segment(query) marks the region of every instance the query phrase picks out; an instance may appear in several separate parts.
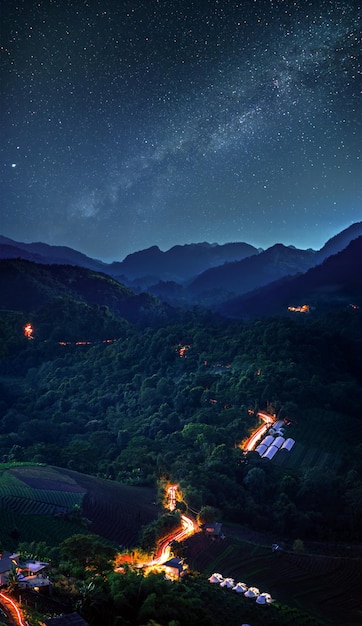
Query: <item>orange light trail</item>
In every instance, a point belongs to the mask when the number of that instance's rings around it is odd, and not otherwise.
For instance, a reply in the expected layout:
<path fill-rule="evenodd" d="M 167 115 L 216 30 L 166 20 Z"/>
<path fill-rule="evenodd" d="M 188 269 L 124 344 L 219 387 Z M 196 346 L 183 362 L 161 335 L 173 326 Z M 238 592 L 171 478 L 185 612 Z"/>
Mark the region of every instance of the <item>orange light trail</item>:
<path fill-rule="evenodd" d="M 170 558 L 171 552 L 170 543 L 173 541 L 181 542 L 193 534 L 198 531 L 197 526 L 193 520 L 182 514 L 181 518 L 182 528 L 177 530 L 176 532 L 166 538 L 159 544 L 157 552 L 156 558 L 149 562 L 143 565 L 147 567 L 152 567 L 157 565 L 161 565 L 165 562 Z"/>
<path fill-rule="evenodd" d="M 181 528 L 179 528 L 162 539 L 158 546 L 155 558 L 148 562 L 142 564 L 141 567 L 151 568 L 155 566 L 161 565 L 169 559 L 171 554 L 171 549 L 170 544 L 174 541 L 180 542 L 185 540 L 188 537 L 199 531 L 198 525 L 190 518 L 185 515 L 181 515 Z M 168 498 L 168 507 L 171 512 L 176 509 L 176 492 L 179 485 L 172 485 L 167 488 Z"/>
<path fill-rule="evenodd" d="M 4 600 L 5 604 L 10 604 L 15 614 L 15 616 L 13 615 L 14 618 L 16 615 L 17 623 L 21 626 L 27 626 L 25 622 L 24 622 L 20 611 L 18 607 L 13 600 L 2 593 L 0 593 L 0 597 Z"/>
<path fill-rule="evenodd" d="M 256 431 L 252 434 L 242 446 L 245 451 L 252 451 L 257 443 L 264 435 L 268 429 L 275 420 L 273 416 L 267 413 L 263 412 L 258 412 L 257 416 L 265 422 L 265 423 L 258 427 Z"/>
<path fill-rule="evenodd" d="M 252 451 L 254 448 L 256 444 L 263 436 L 267 430 L 269 425 L 263 424 L 247 439 L 242 448 L 246 451 Z"/>

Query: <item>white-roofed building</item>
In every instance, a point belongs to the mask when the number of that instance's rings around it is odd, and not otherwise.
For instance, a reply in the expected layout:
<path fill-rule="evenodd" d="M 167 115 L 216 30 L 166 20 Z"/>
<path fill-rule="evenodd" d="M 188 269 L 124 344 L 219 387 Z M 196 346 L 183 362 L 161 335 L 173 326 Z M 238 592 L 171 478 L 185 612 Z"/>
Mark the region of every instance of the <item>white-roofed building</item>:
<path fill-rule="evenodd" d="M 278 448 L 275 446 L 273 445 L 272 444 L 262 456 L 262 458 L 266 458 L 270 460 L 273 458 L 278 451 Z"/>
<path fill-rule="evenodd" d="M 24 589 L 28 588 L 34 590 L 49 593 L 51 589 L 51 580 L 43 573 L 45 569 L 49 564 L 47 563 L 29 559 L 24 562 L 20 562 L 20 553 L 12 554 L 6 553 L 0 557 L 0 586 L 7 584 L 9 575 L 12 569 L 15 569 L 18 579 L 18 585 L 19 589 Z"/>
<path fill-rule="evenodd" d="M 280 448 L 285 441 L 284 437 L 280 436 L 277 436 L 272 444 L 278 448 Z"/>
<path fill-rule="evenodd" d="M 262 456 L 267 449 L 268 447 L 268 445 L 264 444 L 259 444 L 255 449 L 255 451 L 259 453 L 260 456 Z"/>
<path fill-rule="evenodd" d="M 291 449 L 294 445 L 295 444 L 295 440 L 291 438 L 287 438 L 283 444 L 281 448 L 283 451 L 283 449 L 288 451 L 292 450 Z"/>
<path fill-rule="evenodd" d="M 274 439 L 275 438 L 271 435 L 267 435 L 261 442 L 261 444 L 269 446 L 273 443 Z"/>

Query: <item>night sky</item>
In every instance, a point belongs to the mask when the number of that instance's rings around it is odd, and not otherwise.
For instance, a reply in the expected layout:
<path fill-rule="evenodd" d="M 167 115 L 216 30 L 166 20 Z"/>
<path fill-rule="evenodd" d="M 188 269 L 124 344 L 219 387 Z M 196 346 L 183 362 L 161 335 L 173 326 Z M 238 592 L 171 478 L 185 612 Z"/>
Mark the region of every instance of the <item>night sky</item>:
<path fill-rule="evenodd" d="M 3 0 L 1 12 L 2 84 L 0 163 L 1 179 L 0 233 L 15 240 L 71 246 L 93 257 L 109 261 L 122 259 L 129 253 L 157 244 L 164 251 L 176 244 L 206 241 L 211 242 L 245 241 L 264 248 L 279 242 L 303 248 L 320 248 L 328 238 L 362 217 L 361 118 L 361 6 L 356 0 L 239 0 Z"/>

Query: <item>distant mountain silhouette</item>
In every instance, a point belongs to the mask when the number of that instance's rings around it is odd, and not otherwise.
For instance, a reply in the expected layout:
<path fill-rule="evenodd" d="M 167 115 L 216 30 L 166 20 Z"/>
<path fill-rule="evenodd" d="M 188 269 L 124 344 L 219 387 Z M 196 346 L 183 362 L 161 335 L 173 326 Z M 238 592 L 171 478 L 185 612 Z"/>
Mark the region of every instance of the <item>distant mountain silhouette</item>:
<path fill-rule="evenodd" d="M 258 254 L 258 249 L 246 243 L 236 243 L 218 244 L 200 243 L 175 246 L 164 253 L 156 246 L 130 254 L 122 261 L 108 264 L 92 258 L 65 246 L 52 246 L 41 243 L 25 243 L 17 242 L 0 235 L 0 258 L 20 258 L 43 264 L 64 264 L 75 265 L 106 273 L 116 278 L 122 283 L 143 289 L 160 281 L 172 281 L 183 283 L 193 278 L 202 272 L 212 267 Z"/>
<path fill-rule="evenodd" d="M 173 247 L 164 253 L 156 245 L 145 250 L 128 255 L 122 262 L 111 264 L 109 271 L 115 276 L 125 277 L 129 280 L 144 278 L 150 285 L 161 280 L 182 283 L 189 280 L 208 269 L 225 263 L 242 259 L 259 253 L 254 246 L 244 243 L 210 244 L 205 242 L 202 243 L 179 245 Z"/>
<path fill-rule="evenodd" d="M 319 264 L 330 256 L 341 251 L 353 240 L 362 235 L 362 222 L 357 222 L 327 241 L 320 251 L 302 250 L 278 243 L 264 251 L 246 243 L 211 244 L 206 242 L 174 246 L 165 253 L 155 246 L 128 255 L 124 260 L 108 264 L 92 258 L 65 246 L 52 246 L 41 243 L 20 243 L 0 235 L 0 259 L 23 259 L 43 265 L 60 265 L 77 266 L 105 274 L 131 289 L 135 293 L 147 292 L 174 306 L 188 306 L 198 304 L 211 308 L 217 308 L 224 302 L 270 284 L 277 280 L 302 273 Z"/>
<path fill-rule="evenodd" d="M 311 250 L 301 250 L 291 247 L 287 247 L 281 244 L 276 244 L 261 253 L 237 262 L 225 264 L 219 267 L 208 270 L 199 276 L 189 285 L 188 289 L 193 296 L 205 294 L 206 299 L 210 292 L 217 296 L 218 289 L 222 293 L 228 292 L 240 295 L 276 280 L 284 276 L 305 271 L 315 264 L 315 252 Z"/>
<path fill-rule="evenodd" d="M 127 288 L 109 276 L 82 267 L 66 265 L 51 265 L 39 264 L 21 259 L 0 260 L 0 291 L 1 295 L 0 308 L 4 310 L 17 311 L 28 314 L 49 305 L 60 298 L 65 300 L 85 303 L 90 306 L 108 308 L 111 313 L 117 316 L 133 322 L 145 320 L 150 321 L 169 315 L 170 307 L 163 304 L 152 295 L 145 293 L 137 295 Z"/>
<path fill-rule="evenodd" d="M 27 243 L 17 242 L 0 235 L 0 258 L 4 259 L 17 258 L 21 258 L 38 263 L 47 264 L 60 264 L 78 266 L 105 272 L 108 265 L 99 260 L 93 259 L 69 247 L 63 246 L 54 246 L 39 242 L 35 243 Z"/>
<path fill-rule="evenodd" d="M 307 304 L 321 311 L 335 307 L 339 308 L 354 304 L 362 307 L 362 283 L 361 279 L 362 257 L 362 235 L 356 239 L 353 239 L 345 249 L 329 257 L 320 264 L 310 269 L 306 273 L 293 277 L 289 276 L 242 296 L 223 303 L 219 308 L 219 312 L 226 316 L 237 317 L 245 317 L 262 315 L 287 314 L 289 306 L 299 306 Z"/>
<path fill-rule="evenodd" d="M 327 241 L 325 245 L 316 253 L 316 261 L 319 263 L 330 256 L 339 252 L 346 248 L 352 240 L 362 236 L 362 222 L 356 222 L 333 237 Z"/>

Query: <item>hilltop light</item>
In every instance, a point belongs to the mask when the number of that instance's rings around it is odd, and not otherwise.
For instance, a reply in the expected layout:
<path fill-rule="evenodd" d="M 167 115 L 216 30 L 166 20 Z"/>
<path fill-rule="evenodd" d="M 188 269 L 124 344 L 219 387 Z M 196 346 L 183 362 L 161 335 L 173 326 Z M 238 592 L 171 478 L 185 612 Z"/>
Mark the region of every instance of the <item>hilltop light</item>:
<path fill-rule="evenodd" d="M 310 306 L 306 304 L 299 306 L 288 306 L 288 310 L 294 312 L 308 313 L 310 310 Z"/>
<path fill-rule="evenodd" d="M 24 329 L 23 329 L 25 337 L 26 337 L 30 340 L 34 339 L 33 332 L 34 334 L 34 330 L 31 324 L 29 323 L 27 323 L 24 327 Z"/>

